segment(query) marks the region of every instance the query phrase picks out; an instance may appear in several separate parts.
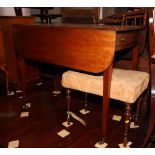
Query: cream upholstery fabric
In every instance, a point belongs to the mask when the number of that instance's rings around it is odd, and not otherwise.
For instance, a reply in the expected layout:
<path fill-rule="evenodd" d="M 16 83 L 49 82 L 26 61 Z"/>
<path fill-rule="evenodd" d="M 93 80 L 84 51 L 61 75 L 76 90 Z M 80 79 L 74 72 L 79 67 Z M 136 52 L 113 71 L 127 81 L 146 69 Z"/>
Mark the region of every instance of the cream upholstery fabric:
<path fill-rule="evenodd" d="M 149 80 L 149 74 L 145 72 L 129 70 L 117 69 L 113 69 L 111 86 L 110 97 L 110 98 L 122 101 L 129 103 L 134 103 L 144 90 L 147 88 Z M 88 92 L 89 93 L 98 95 L 103 96 L 103 76 L 97 76 L 81 73 L 72 71 L 68 71 L 62 74 L 62 86 L 66 88 L 69 88 L 77 90 L 84 92 Z"/>

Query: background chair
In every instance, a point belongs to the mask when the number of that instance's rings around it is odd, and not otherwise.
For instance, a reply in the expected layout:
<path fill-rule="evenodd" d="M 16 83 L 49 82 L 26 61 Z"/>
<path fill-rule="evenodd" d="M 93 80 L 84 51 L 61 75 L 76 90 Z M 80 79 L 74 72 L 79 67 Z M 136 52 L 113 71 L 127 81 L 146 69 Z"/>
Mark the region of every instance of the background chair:
<path fill-rule="evenodd" d="M 118 25 L 133 26 L 141 26 L 145 27 L 141 33 L 139 37 L 139 55 L 142 55 L 144 51 L 146 39 L 146 35 L 148 34 L 147 30 L 148 24 L 148 9 L 146 9 L 142 8 L 144 9 L 139 9 L 135 11 L 134 10 L 132 11 L 121 14 L 119 14 L 113 15 L 108 18 L 107 18 L 100 20 L 99 21 L 100 25 L 101 23 L 104 24 Z M 129 49 L 124 55 L 120 54 L 118 54 L 118 58 L 124 60 L 131 60 L 132 58 L 132 53 Z"/>
<path fill-rule="evenodd" d="M 134 26 L 141 26 L 145 27 L 145 28 L 142 32 L 139 37 L 140 38 L 139 41 L 140 42 L 139 45 L 139 55 L 143 55 L 142 54 L 144 51 L 145 44 L 147 31 L 148 25 L 148 9 L 142 9 L 142 10 L 130 12 L 126 14 L 123 15 L 122 24 L 122 25 L 131 26 L 129 25 Z M 131 57 L 130 58 L 131 60 Z"/>

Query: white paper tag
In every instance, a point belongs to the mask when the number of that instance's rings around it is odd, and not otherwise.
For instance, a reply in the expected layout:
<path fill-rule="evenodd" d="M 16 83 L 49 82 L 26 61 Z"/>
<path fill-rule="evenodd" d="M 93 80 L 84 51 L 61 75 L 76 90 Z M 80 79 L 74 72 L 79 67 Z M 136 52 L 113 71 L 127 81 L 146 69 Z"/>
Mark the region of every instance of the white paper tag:
<path fill-rule="evenodd" d="M 40 82 L 35 85 L 39 86 L 42 85 L 42 82 Z"/>
<path fill-rule="evenodd" d="M 123 143 L 117 145 L 121 148 L 130 148 L 130 145 L 133 143 L 129 141 L 130 142 L 128 142 L 126 147 L 123 146 Z"/>
<path fill-rule="evenodd" d="M 29 112 L 21 112 L 20 118 L 21 117 L 28 117 L 29 116 Z"/>
<path fill-rule="evenodd" d="M 86 114 L 90 113 L 90 111 L 89 110 L 81 109 L 79 112 L 85 115 Z"/>
<path fill-rule="evenodd" d="M 58 95 L 62 92 L 60 91 L 56 91 L 56 90 L 51 92 L 55 95 Z"/>
<path fill-rule="evenodd" d="M 131 122 L 130 124 L 130 128 L 139 128 L 139 126 L 138 125 L 134 125 L 134 122 Z"/>
<path fill-rule="evenodd" d="M 94 146 L 98 148 L 105 148 L 109 145 L 106 143 L 100 144 L 97 142 Z"/>
<path fill-rule="evenodd" d="M 23 91 L 21 90 L 16 90 L 16 93 L 21 93 Z"/>
<path fill-rule="evenodd" d="M 31 107 L 31 103 L 25 103 L 27 104 L 23 105 L 23 109 L 27 109 Z"/>
<path fill-rule="evenodd" d="M 12 90 L 10 93 L 9 91 L 7 95 L 9 96 L 13 96 L 14 94 L 14 92 Z"/>
<path fill-rule="evenodd" d="M 69 135 L 71 133 L 64 129 L 57 133 L 59 136 L 63 138 Z"/>
<path fill-rule="evenodd" d="M 19 147 L 19 140 L 14 140 L 16 141 L 12 141 L 8 143 L 8 148 L 15 148 Z"/>
<path fill-rule="evenodd" d="M 112 120 L 119 121 L 121 120 L 122 116 L 117 115 L 113 115 Z"/>
<path fill-rule="evenodd" d="M 31 107 L 31 103 L 26 103 L 26 105 L 29 109 Z"/>
<path fill-rule="evenodd" d="M 74 124 L 72 123 L 74 122 L 70 122 L 69 126 L 66 120 L 65 122 L 62 123 L 63 126 L 68 127 Z"/>
<path fill-rule="evenodd" d="M 74 119 L 78 121 L 85 126 L 86 126 L 86 125 L 85 121 L 74 113 L 70 111 L 71 112 L 67 112 L 67 114 L 70 113 L 70 114 Z"/>

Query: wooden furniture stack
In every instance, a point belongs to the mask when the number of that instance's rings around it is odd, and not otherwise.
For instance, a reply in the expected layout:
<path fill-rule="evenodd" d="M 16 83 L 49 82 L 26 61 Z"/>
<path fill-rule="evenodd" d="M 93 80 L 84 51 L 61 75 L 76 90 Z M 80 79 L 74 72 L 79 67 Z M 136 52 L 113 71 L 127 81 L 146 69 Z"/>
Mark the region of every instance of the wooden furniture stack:
<path fill-rule="evenodd" d="M 34 17 L 29 17 L 5 16 L 1 16 L 0 19 L 0 23 L 2 31 L 2 35 L 4 43 L 4 51 L 3 62 L 6 62 L 8 73 L 8 77 L 9 83 L 12 83 L 16 90 L 17 89 L 18 89 L 20 85 L 20 81 L 18 76 L 17 59 L 16 53 L 13 48 L 12 35 L 12 25 L 15 24 L 24 23 L 26 24 L 30 23 L 34 23 Z M 26 69 L 26 80 L 27 84 L 31 84 L 35 81 L 37 82 L 39 79 L 39 74 L 38 69 L 35 68 L 28 64 L 29 63 L 27 60 Z"/>
<path fill-rule="evenodd" d="M 95 8 L 61 8 L 62 22 L 64 23 L 68 23 L 83 24 L 93 24 L 97 23 L 99 16 L 99 8 L 95 7 L 97 8 L 93 7 Z"/>
<path fill-rule="evenodd" d="M 37 14 L 32 14 L 31 16 L 38 18 L 40 18 L 40 22 L 42 23 L 51 24 L 53 19 L 55 19 L 62 16 L 60 15 L 62 14 L 56 13 L 50 13 L 50 9 L 51 10 L 55 9 L 52 7 L 32 7 L 29 9 L 33 9 L 38 10 L 41 12 Z"/>

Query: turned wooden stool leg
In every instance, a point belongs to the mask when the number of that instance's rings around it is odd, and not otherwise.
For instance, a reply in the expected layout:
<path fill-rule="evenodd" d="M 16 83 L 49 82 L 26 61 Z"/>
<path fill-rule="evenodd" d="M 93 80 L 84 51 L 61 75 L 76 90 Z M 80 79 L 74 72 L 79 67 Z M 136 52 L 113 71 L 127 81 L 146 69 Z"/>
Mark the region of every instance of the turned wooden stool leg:
<path fill-rule="evenodd" d="M 125 106 L 125 112 L 124 117 L 125 115 L 124 124 L 124 136 L 123 143 L 123 147 L 127 147 L 127 144 L 129 140 L 128 139 L 128 135 L 130 122 L 131 114 L 131 105 L 127 104 Z"/>
<path fill-rule="evenodd" d="M 71 89 L 67 88 L 66 91 L 67 105 L 67 124 L 70 125 L 70 111 L 71 97 Z"/>

